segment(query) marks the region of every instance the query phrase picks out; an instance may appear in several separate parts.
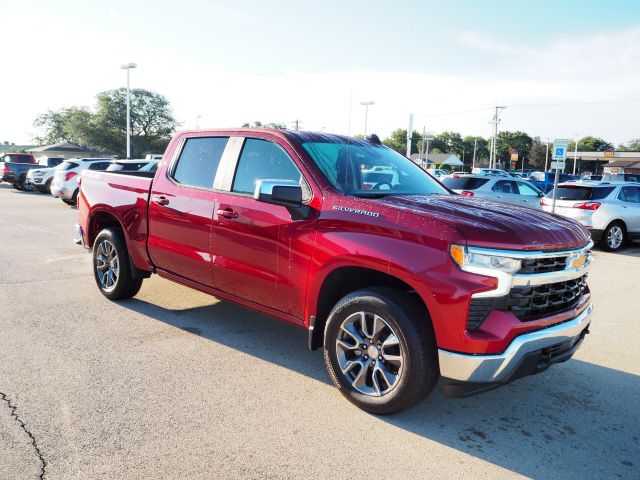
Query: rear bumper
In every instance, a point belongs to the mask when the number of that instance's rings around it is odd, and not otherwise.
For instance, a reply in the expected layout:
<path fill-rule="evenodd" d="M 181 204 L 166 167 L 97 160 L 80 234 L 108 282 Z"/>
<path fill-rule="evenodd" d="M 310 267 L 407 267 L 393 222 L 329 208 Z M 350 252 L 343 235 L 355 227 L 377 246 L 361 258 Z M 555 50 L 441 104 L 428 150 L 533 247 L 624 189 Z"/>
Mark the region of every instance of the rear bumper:
<path fill-rule="evenodd" d="M 458 353 L 440 349 L 438 353 L 441 374 L 446 383 L 445 392 L 448 396 L 461 396 L 485 390 L 504 384 L 521 377 L 542 371 L 552 364 L 568 360 L 579 347 L 590 325 L 593 305 L 589 304 L 579 315 L 565 322 L 518 336 L 514 339 L 502 354 L 476 355 Z"/>

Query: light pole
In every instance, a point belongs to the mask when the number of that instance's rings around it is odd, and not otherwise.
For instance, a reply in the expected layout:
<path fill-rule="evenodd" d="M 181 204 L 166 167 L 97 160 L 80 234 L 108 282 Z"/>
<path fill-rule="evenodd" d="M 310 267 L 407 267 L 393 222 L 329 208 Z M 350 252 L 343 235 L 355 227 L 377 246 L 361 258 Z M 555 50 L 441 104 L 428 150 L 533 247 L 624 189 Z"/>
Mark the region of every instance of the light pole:
<path fill-rule="evenodd" d="M 549 138 L 547 138 L 546 148 L 545 157 L 545 167 L 544 171 L 547 172 L 548 164 L 549 145 Z"/>
<path fill-rule="evenodd" d="M 121 65 L 121 69 L 125 69 L 127 72 L 126 102 L 126 116 L 127 130 L 126 151 L 127 159 L 131 158 L 130 145 L 131 130 L 130 115 L 130 70 L 137 67 L 137 64 L 133 63 L 129 63 Z"/>
<path fill-rule="evenodd" d="M 576 174 L 576 166 L 577 158 L 578 138 L 579 133 L 576 133 L 575 136 L 575 146 L 574 153 L 573 172 L 574 177 Z"/>
<path fill-rule="evenodd" d="M 428 160 L 429 146 L 429 142 L 435 139 L 433 138 L 435 137 L 427 137 L 425 138 L 426 142 L 425 161 L 426 168 L 428 169 Z"/>
<path fill-rule="evenodd" d="M 368 111 L 368 107 L 375 104 L 375 102 L 373 101 L 361 101 L 360 104 L 361 105 L 365 106 L 365 111 L 364 132 L 364 136 L 366 139 L 367 133 L 367 129 Z"/>

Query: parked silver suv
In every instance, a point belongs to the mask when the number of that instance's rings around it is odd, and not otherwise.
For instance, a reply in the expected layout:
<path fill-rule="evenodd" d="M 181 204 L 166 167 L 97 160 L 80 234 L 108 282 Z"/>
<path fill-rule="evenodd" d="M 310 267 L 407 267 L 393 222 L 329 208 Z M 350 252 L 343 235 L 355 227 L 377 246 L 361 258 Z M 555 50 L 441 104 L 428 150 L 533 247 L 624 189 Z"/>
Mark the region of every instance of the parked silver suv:
<path fill-rule="evenodd" d="M 623 247 L 626 240 L 640 239 L 640 183 L 634 182 L 618 183 L 583 181 L 560 184 L 557 189 L 555 213 L 576 220 L 591 231 L 592 238 L 595 242 L 599 242 L 602 248 L 609 251 L 616 251 Z M 552 212 L 553 189 L 541 201 L 544 211 Z"/>

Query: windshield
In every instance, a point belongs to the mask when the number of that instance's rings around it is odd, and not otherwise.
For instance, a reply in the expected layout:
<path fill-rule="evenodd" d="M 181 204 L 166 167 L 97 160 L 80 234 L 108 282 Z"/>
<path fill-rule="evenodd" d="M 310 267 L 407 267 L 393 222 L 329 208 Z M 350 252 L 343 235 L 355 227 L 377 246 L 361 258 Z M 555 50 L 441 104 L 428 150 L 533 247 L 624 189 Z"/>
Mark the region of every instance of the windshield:
<path fill-rule="evenodd" d="M 362 197 L 375 198 L 390 195 L 403 195 L 448 194 L 447 190 L 417 165 L 388 147 L 358 140 L 351 140 L 343 142 L 319 141 L 301 143 L 303 147 L 328 180 L 336 189 L 345 194 Z"/>

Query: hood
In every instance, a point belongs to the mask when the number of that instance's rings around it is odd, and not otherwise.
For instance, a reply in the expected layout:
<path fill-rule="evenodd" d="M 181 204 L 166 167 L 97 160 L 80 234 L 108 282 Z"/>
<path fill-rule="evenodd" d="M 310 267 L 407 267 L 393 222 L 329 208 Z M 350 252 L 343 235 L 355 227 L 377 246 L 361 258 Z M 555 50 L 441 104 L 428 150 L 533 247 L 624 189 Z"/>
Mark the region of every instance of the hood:
<path fill-rule="evenodd" d="M 578 223 L 570 219 L 542 211 L 516 205 L 477 198 L 454 195 L 430 195 L 428 196 L 390 196 L 377 200 L 388 206 L 444 222 L 458 230 L 466 239 L 468 244 L 482 247 L 521 250 L 556 250 L 582 247 L 590 241 L 590 233 Z"/>

